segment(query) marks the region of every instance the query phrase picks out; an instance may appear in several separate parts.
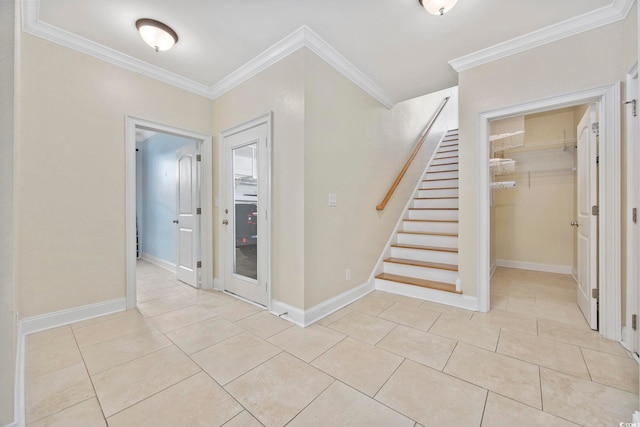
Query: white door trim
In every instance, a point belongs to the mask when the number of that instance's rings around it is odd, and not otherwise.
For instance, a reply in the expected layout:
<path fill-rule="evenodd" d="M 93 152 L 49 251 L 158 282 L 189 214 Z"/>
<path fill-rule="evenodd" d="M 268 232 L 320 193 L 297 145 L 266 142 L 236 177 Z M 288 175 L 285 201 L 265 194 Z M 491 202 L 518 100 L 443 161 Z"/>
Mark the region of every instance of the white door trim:
<path fill-rule="evenodd" d="M 639 310 L 638 301 L 640 273 L 638 262 L 640 255 L 638 248 L 640 241 L 640 232 L 637 225 L 633 225 L 632 214 L 632 208 L 640 206 L 640 191 L 637 186 L 640 175 L 638 171 L 640 152 L 638 118 L 628 114 L 631 110 L 631 106 L 627 105 L 625 113 L 627 118 L 626 123 L 626 189 L 627 211 L 625 215 L 626 221 L 626 315 L 625 323 L 626 327 L 626 335 L 622 338 L 631 352 L 635 341 L 634 332 L 631 327 L 631 316 Z M 638 78 L 638 62 L 626 74 L 626 97 L 625 101 L 636 100 L 636 111 L 640 108 L 638 91 L 632 91 L 631 81 Z"/>
<path fill-rule="evenodd" d="M 125 239 L 126 291 L 127 308 L 134 308 L 136 304 L 136 194 L 136 158 L 135 154 L 136 142 L 135 128 L 141 128 L 192 139 L 200 141 L 202 158 L 201 171 L 201 205 L 202 209 L 200 234 L 202 260 L 201 281 L 201 288 L 209 289 L 213 287 L 213 254 L 212 231 L 212 208 L 213 204 L 212 187 L 212 157 L 213 153 L 212 136 L 126 115 L 125 120 L 125 180 L 126 194 L 125 202 L 126 208 Z"/>
<path fill-rule="evenodd" d="M 218 164 L 220 172 L 218 182 L 218 193 L 221 200 L 224 194 L 223 189 L 223 180 L 221 174 L 224 169 L 223 165 L 224 151 L 224 138 L 250 128 L 264 124 L 267 126 L 267 148 L 266 152 L 268 168 L 267 173 L 267 184 L 269 197 L 267 199 L 267 215 L 265 231 L 267 242 L 267 310 L 271 311 L 272 301 L 272 244 L 271 240 L 272 232 L 272 167 L 273 134 L 272 122 L 274 113 L 270 112 L 261 116 L 220 132 L 218 140 Z M 218 233 L 217 256 L 219 278 L 216 280 L 221 290 L 225 291 L 224 270 L 224 242 L 220 232 Z M 218 220 L 222 222 L 222 215 L 219 211 Z M 219 231 L 220 224 L 218 224 Z"/>
<path fill-rule="evenodd" d="M 489 162 L 482 159 L 489 159 L 489 121 L 517 115 L 534 113 L 595 102 L 599 102 L 600 138 L 599 155 L 600 160 L 599 177 L 600 190 L 599 195 L 599 242 L 600 252 L 599 263 L 600 303 L 599 308 L 600 332 L 604 337 L 621 341 L 621 306 L 620 302 L 621 290 L 621 219 L 620 134 L 620 120 L 621 92 L 620 81 L 612 84 L 480 113 L 478 119 L 478 128 L 477 139 L 478 143 L 477 210 L 477 246 L 476 251 L 478 287 L 478 311 L 488 312 L 490 307 L 490 182 Z"/>

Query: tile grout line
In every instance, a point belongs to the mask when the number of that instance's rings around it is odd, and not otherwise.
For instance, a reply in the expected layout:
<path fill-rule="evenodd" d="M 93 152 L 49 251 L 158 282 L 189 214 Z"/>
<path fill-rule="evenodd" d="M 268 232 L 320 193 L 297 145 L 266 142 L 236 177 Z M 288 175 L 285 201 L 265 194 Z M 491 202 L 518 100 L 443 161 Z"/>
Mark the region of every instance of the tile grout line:
<path fill-rule="evenodd" d="M 83 364 L 86 373 L 90 382 L 96 400 L 100 409 L 102 417 L 107 425 L 107 420 L 106 416 L 104 412 L 103 406 L 97 393 L 92 377 L 89 372 L 86 363 L 84 356 L 78 342 L 73 328 L 70 328 L 78 351 L 80 354 Z"/>
<path fill-rule="evenodd" d="M 177 385 L 203 372 L 202 368 L 201 370 L 180 380 L 177 382 L 168 386 L 163 389 L 153 393 L 140 400 L 135 402 L 128 406 L 123 408 L 120 410 L 110 415 L 108 418 L 110 418 L 131 408 L 167 390 L 172 387 Z M 107 420 L 106 416 L 104 420 Z"/>
<path fill-rule="evenodd" d="M 491 391 L 487 389 L 484 390 L 486 390 L 485 399 L 483 407 L 482 414 L 480 418 L 480 423 L 478 427 L 481 427 L 484 421 L 484 417 L 486 412 L 486 409 L 488 401 L 489 393 L 490 395 Z"/>

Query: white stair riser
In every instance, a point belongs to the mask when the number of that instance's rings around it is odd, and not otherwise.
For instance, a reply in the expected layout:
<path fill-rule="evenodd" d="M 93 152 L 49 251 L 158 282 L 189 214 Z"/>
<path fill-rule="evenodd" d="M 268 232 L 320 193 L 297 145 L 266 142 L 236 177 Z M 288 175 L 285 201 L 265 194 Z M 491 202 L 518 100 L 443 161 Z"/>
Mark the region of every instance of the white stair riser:
<path fill-rule="evenodd" d="M 428 171 L 423 178 L 428 180 L 433 179 L 457 179 L 460 172 L 456 171 L 440 172 L 434 172 Z"/>
<path fill-rule="evenodd" d="M 403 231 L 418 232 L 436 232 L 457 234 L 458 228 L 458 222 L 430 222 L 408 221 L 403 221 Z"/>
<path fill-rule="evenodd" d="M 419 190 L 417 196 L 417 197 L 421 198 L 436 197 L 458 197 L 458 189 L 429 189 L 425 190 Z"/>
<path fill-rule="evenodd" d="M 446 283 L 455 284 L 459 272 L 424 267 L 401 264 L 389 262 L 384 262 L 384 272 L 386 273 L 410 277 Z"/>
<path fill-rule="evenodd" d="M 456 162 L 459 160 L 456 158 L 444 158 L 442 159 L 435 157 L 431 164 L 432 166 L 437 165 L 445 164 L 449 163 Z"/>
<path fill-rule="evenodd" d="M 428 172 L 436 172 L 452 170 L 458 170 L 458 165 L 457 163 L 455 164 L 431 165 L 428 169 Z"/>
<path fill-rule="evenodd" d="M 427 235 L 420 234 L 398 233 L 398 244 L 418 245 L 423 246 L 432 246 L 450 248 L 458 248 L 458 236 L 449 236 Z"/>
<path fill-rule="evenodd" d="M 452 199 L 413 199 L 413 207 L 418 208 L 458 208 L 458 198 Z"/>
<path fill-rule="evenodd" d="M 425 261 L 441 263 L 454 265 L 458 265 L 458 254 L 449 252 L 427 250 L 423 250 L 407 248 L 391 247 L 391 257 L 396 258 L 420 261 Z"/>
<path fill-rule="evenodd" d="M 443 179 L 445 180 L 431 181 L 422 181 L 421 184 L 420 189 L 436 189 L 441 188 L 458 187 L 458 179 Z"/>
<path fill-rule="evenodd" d="M 408 219 L 436 220 L 458 220 L 458 210 L 408 210 Z"/>

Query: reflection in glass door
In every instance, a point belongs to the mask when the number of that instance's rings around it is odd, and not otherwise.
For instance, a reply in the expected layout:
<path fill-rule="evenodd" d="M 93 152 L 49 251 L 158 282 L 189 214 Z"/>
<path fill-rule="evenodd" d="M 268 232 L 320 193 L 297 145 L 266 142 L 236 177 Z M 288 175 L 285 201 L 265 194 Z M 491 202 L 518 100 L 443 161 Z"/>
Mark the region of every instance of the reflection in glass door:
<path fill-rule="evenodd" d="M 233 159 L 232 163 L 234 182 L 234 204 L 233 208 L 235 221 L 234 233 L 235 251 L 233 266 L 233 273 L 238 275 L 257 280 L 258 258 L 257 248 L 258 244 L 258 199 L 257 148 L 256 143 L 243 146 L 233 149 L 232 153 Z"/>

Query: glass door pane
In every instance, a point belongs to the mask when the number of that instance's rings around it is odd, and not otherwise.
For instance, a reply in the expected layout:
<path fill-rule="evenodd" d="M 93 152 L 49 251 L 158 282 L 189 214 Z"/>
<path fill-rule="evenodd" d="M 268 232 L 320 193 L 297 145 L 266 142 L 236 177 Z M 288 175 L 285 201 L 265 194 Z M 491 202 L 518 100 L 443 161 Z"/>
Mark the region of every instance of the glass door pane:
<path fill-rule="evenodd" d="M 254 143 L 233 149 L 232 153 L 233 159 L 234 193 L 234 218 L 235 252 L 233 272 L 238 275 L 257 280 L 257 245 L 258 241 L 257 218 L 258 183 L 257 176 L 257 144 Z"/>

